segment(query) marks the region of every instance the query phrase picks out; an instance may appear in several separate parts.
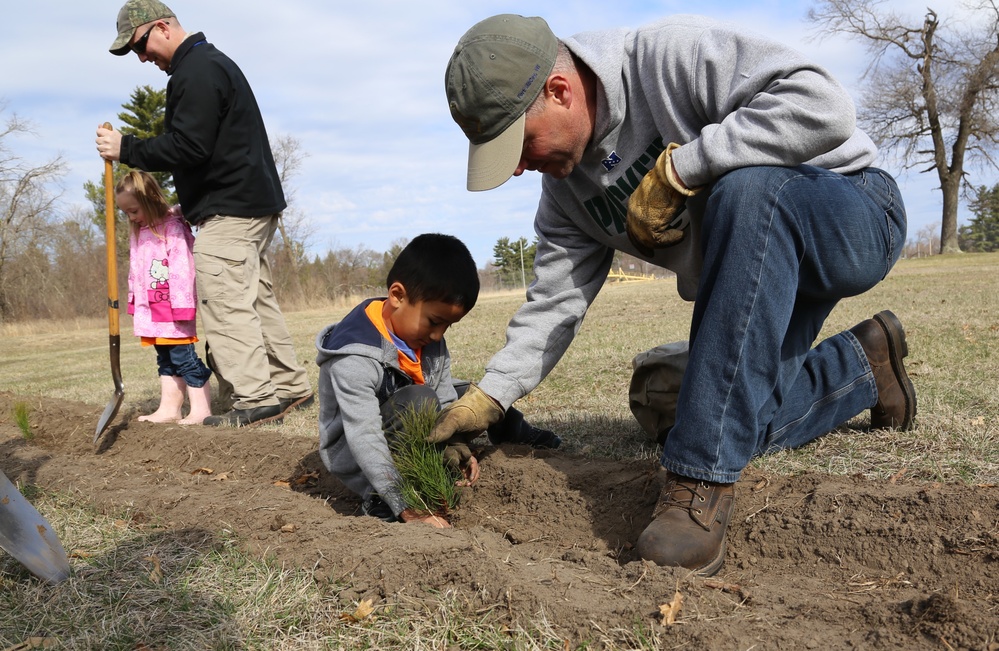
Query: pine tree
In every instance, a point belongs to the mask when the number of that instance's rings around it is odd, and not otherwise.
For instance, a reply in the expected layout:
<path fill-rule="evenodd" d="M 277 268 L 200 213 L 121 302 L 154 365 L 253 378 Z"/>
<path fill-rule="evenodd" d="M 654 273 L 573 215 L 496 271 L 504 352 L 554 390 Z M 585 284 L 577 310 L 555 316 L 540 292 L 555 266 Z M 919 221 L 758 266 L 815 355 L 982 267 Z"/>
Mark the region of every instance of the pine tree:
<path fill-rule="evenodd" d="M 493 252 L 494 257 L 493 264 L 496 268 L 496 272 L 503 287 L 523 287 L 530 283 L 534 278 L 533 267 L 534 259 L 537 247 L 537 237 L 531 245 L 524 236 L 514 241 L 504 237 L 499 239 L 494 247 Z"/>
<path fill-rule="evenodd" d="M 969 224 L 962 226 L 959 231 L 959 237 L 962 250 L 970 252 L 990 252 L 999 251 L 999 183 L 990 189 L 983 186 L 979 187 L 973 200 L 969 203 L 969 207 L 974 216 L 970 219 Z"/>
<path fill-rule="evenodd" d="M 166 89 L 157 90 L 147 85 L 134 88 L 128 102 L 122 104 L 123 111 L 116 116 L 122 125 L 115 127 L 124 135 L 133 135 L 140 138 L 148 138 L 163 135 L 165 128 Z M 103 230 L 105 219 L 105 190 L 103 173 L 98 182 L 88 181 L 84 183 L 84 191 L 86 199 L 93 207 L 93 222 Z M 163 189 L 168 203 L 175 204 L 177 200 L 171 172 L 150 172 Z M 128 228 L 116 228 L 118 252 L 127 256 Z M 131 168 L 117 162 L 114 166 L 114 178 L 115 184 Z"/>

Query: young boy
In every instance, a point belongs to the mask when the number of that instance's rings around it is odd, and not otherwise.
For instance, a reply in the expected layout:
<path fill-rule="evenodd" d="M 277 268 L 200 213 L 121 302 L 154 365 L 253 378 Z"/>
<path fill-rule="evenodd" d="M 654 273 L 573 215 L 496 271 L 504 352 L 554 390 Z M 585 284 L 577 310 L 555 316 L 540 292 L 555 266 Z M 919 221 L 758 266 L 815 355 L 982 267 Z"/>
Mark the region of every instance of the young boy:
<path fill-rule="evenodd" d="M 449 355 L 443 336 L 448 327 L 465 316 L 476 303 L 479 289 L 478 272 L 470 253 L 461 241 L 450 235 L 422 234 L 404 248 L 386 277 L 387 297 L 365 300 L 339 322 L 323 329 L 317 337 L 320 409 L 320 456 L 329 471 L 363 499 L 362 512 L 388 521 L 423 522 L 442 528 L 449 526 L 444 520 L 408 509 L 398 487 L 400 476 L 392 460 L 388 439 L 400 428 L 399 418 L 409 406 L 440 408 L 454 401 L 469 385 L 452 380 Z M 557 448 L 561 440 L 551 432 L 532 427 L 511 407 L 502 421 L 488 429 L 490 441 L 525 443 L 538 447 Z M 469 484 L 475 481 L 479 470 L 474 455 L 464 460 L 462 469 Z"/>

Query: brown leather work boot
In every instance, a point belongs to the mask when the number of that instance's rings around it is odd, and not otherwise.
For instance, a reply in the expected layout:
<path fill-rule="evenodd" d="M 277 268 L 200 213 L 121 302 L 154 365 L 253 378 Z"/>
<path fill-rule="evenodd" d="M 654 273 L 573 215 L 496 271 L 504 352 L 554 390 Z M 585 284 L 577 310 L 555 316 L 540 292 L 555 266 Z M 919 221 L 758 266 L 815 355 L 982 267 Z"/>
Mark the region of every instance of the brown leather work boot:
<path fill-rule="evenodd" d="M 908 353 L 905 332 L 898 318 L 890 311 L 878 312 L 873 318 L 862 322 L 850 329 L 862 346 L 873 372 L 878 393 L 877 403 L 871 410 L 871 429 L 896 428 L 903 431 L 911 429 L 917 411 L 915 390 L 904 368 L 903 359 Z"/>
<path fill-rule="evenodd" d="M 734 506 L 734 484 L 717 484 L 685 478 L 668 471 L 652 521 L 639 537 L 636 550 L 643 559 L 652 561 L 659 565 L 680 566 L 695 571 L 702 576 L 711 576 L 718 572 L 724 562 L 726 529 Z"/>

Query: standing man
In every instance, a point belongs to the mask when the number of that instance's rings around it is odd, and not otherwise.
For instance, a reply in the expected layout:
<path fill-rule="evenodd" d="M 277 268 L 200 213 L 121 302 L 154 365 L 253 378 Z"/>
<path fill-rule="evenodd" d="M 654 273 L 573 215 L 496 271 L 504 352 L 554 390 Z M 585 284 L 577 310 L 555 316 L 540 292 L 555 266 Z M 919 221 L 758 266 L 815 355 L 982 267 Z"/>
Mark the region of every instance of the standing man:
<path fill-rule="evenodd" d="M 722 566 L 736 480 L 754 455 L 804 445 L 870 407 L 872 427 L 911 428 L 916 412 L 916 394 L 902 364 L 907 348 L 904 329 L 888 310 L 812 347 L 827 316 L 841 298 L 862 293 L 886 277 L 905 242 L 906 219 L 898 188 L 888 173 L 872 167 L 877 149 L 855 125 L 855 109 L 847 93 L 827 72 L 786 47 L 700 17 L 674 16 L 638 29 L 583 33 L 560 42 L 542 19 L 501 14 L 477 23 L 459 41 L 444 75 L 451 114 L 470 141 L 467 189 L 488 190 L 529 169 L 543 173 L 542 194 L 535 221 L 539 242 L 528 300 L 510 320 L 506 345 L 490 360 L 480 384 L 442 412 L 431 438 L 444 441 L 457 432 L 479 431 L 503 417 L 504 410 L 539 384 L 565 352 L 608 274 L 616 249 L 675 271 L 681 297 L 694 301 L 688 363 L 679 392 L 674 426 L 665 433 L 661 461 L 665 481 L 651 522 L 636 542 L 643 559 L 711 575 Z"/>
<path fill-rule="evenodd" d="M 187 34 L 172 11 L 158 0 L 128 0 L 117 15 L 117 37 L 109 50 L 118 57 L 134 51 L 141 62 L 151 62 L 168 74 L 164 135 L 144 140 L 99 127 L 96 146 L 102 157 L 147 171 L 171 171 L 184 215 L 198 229 L 194 249 L 199 310 L 206 335 L 209 361 L 219 380 L 223 395 L 231 392 L 232 408 L 226 414 L 208 417 L 203 424 L 234 427 L 267 422 L 280 422 L 289 410 L 307 406 L 315 400 L 304 368 L 297 361 L 292 341 L 273 291 L 270 267 L 265 255 L 286 204 L 260 112 L 249 84 L 236 64 L 207 41 L 204 33 Z"/>

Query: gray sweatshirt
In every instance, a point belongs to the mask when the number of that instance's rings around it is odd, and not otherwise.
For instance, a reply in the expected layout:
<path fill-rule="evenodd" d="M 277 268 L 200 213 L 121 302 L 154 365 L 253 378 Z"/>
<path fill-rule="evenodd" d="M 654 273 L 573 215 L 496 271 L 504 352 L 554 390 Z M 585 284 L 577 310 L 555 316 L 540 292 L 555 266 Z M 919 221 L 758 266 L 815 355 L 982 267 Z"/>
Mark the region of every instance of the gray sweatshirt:
<path fill-rule="evenodd" d="M 320 456 L 327 469 L 351 490 L 364 499 L 375 491 L 398 515 L 407 507 L 399 489 L 399 474 L 394 464 L 382 426 L 381 406 L 397 389 L 413 384 L 413 380 L 400 369 L 397 346 L 383 337 L 364 312 L 372 298 L 355 307 L 341 322 L 325 327 L 316 337 L 317 363 L 320 367 L 319 388 L 320 410 L 319 414 Z M 457 398 L 451 376 L 448 350 L 443 339 L 423 347 L 420 360 L 425 384 L 436 392 L 443 407 Z"/>
<path fill-rule="evenodd" d="M 596 129 L 580 164 L 563 180 L 544 175 L 535 225 L 539 240 L 534 268 L 536 277 L 528 291 L 527 300 L 508 324 L 507 343 L 490 361 L 479 387 L 506 407 L 535 388 L 561 358 L 580 327 L 585 313 L 605 281 L 616 249 L 676 272 L 679 295 L 689 301 L 695 297 L 700 269 L 700 223 L 706 192 L 687 200 L 688 223 L 683 241 L 645 257 L 632 246 L 625 232 L 626 201 L 669 142 L 683 145 L 672 154 L 676 171 L 689 187 L 706 185 L 732 169 L 758 165 L 790 166 L 808 164 L 847 174 L 873 164 L 878 151 L 868 136 L 856 128 L 855 108 L 847 92 L 823 69 L 782 45 L 700 16 L 674 16 L 635 30 L 620 29 L 578 34 L 564 42 L 597 76 Z"/>

